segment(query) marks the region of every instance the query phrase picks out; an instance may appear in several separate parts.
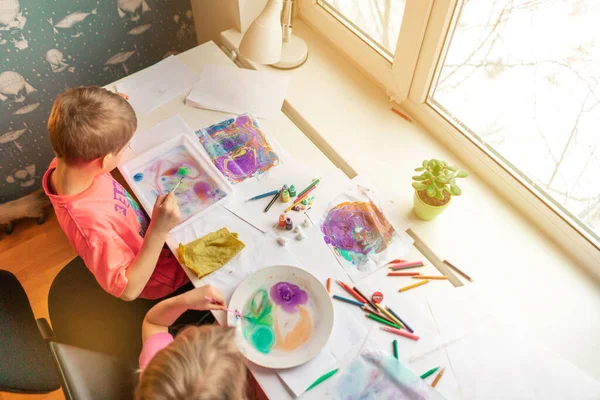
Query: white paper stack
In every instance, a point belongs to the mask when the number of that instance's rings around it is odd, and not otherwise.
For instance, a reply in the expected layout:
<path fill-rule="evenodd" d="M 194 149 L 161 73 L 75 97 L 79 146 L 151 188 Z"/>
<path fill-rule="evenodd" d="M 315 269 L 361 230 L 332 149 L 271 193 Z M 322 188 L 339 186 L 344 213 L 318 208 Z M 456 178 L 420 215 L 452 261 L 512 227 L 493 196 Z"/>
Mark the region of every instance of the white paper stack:
<path fill-rule="evenodd" d="M 282 106 L 289 82 L 289 78 L 282 74 L 271 72 L 250 70 L 234 67 L 206 64 L 198 74 L 198 79 L 192 90 L 186 99 L 186 104 L 194 107 L 237 114 L 247 113 L 260 118 L 273 118 L 277 116 Z"/>

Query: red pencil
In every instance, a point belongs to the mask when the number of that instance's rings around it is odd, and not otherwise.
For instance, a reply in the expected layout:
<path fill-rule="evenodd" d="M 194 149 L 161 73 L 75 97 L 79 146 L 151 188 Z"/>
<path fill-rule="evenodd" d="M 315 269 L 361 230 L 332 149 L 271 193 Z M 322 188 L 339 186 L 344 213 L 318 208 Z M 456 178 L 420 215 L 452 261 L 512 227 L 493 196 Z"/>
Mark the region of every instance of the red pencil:
<path fill-rule="evenodd" d="M 406 262 L 406 260 L 402 259 L 395 259 L 391 261 L 386 264 L 386 266 L 391 264 L 400 263 Z"/>
<path fill-rule="evenodd" d="M 413 276 L 417 276 L 421 274 L 418 272 L 390 272 L 386 275 L 389 276 L 402 276 L 406 277 Z"/>
<path fill-rule="evenodd" d="M 403 267 L 418 266 L 423 265 L 423 262 L 421 261 L 414 261 L 408 262 L 410 261 L 406 261 L 402 262 L 394 262 L 386 264 L 391 268 L 398 267 Z"/>
<path fill-rule="evenodd" d="M 394 333 L 401 336 L 417 341 L 419 340 L 419 336 L 413 334 L 406 330 L 393 328 L 391 327 L 382 327 L 380 328 L 384 330 L 391 333 Z"/>
<path fill-rule="evenodd" d="M 343 282 L 338 280 L 339 281 L 337 281 L 340 286 L 350 294 L 357 300 L 363 303 L 368 303 L 366 299 L 365 299 L 361 296 L 349 286 Z"/>
<path fill-rule="evenodd" d="M 409 122 L 412 122 L 412 119 L 408 116 L 396 109 L 392 107 L 391 110 L 398 115 Z"/>

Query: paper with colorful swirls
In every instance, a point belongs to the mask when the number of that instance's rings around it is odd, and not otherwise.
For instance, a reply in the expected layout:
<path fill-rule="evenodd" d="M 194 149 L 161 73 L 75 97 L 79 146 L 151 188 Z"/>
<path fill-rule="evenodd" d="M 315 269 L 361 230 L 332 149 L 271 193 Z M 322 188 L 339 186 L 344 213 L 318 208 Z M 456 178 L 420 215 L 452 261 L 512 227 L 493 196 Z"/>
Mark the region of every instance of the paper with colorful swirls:
<path fill-rule="evenodd" d="M 234 184 L 239 183 L 249 178 L 263 174 L 280 163 L 280 158 L 268 140 L 255 119 L 246 114 L 244 114 L 196 131 L 198 138 L 218 170 Z"/>

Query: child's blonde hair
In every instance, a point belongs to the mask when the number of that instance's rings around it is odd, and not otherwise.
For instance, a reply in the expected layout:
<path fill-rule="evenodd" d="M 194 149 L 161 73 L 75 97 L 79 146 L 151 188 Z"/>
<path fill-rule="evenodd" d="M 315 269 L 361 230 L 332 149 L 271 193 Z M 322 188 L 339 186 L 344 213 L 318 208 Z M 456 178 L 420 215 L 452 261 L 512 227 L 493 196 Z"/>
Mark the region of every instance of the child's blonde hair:
<path fill-rule="evenodd" d="M 130 104 L 119 95 L 97 86 L 89 86 L 70 89 L 60 94 L 55 101 L 48 120 L 48 129 L 50 142 L 57 157 L 64 159 L 68 164 L 89 162 L 107 155 L 111 153 L 116 154 L 124 148 L 132 137 L 137 127 L 137 121 L 135 113 Z"/>
<path fill-rule="evenodd" d="M 244 397 L 246 378 L 246 369 L 243 358 L 235 343 L 235 329 L 213 326 L 187 327 L 176 336 L 174 342 L 156 354 L 141 374 L 135 396 L 135 400 L 178 400 L 182 399 L 199 400 L 238 400 Z"/>

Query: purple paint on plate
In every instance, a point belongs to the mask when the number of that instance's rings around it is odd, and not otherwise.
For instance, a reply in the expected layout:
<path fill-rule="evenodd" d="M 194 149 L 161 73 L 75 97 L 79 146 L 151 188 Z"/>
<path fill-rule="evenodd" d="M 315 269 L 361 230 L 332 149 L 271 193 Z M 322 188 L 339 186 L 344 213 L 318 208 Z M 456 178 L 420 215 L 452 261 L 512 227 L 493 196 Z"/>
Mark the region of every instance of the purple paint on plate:
<path fill-rule="evenodd" d="M 308 299 L 307 293 L 298 286 L 287 282 L 279 282 L 271 287 L 270 292 L 270 296 L 274 303 L 282 307 L 286 312 L 291 313 L 296 312 L 296 305 L 303 305 L 307 303 Z"/>

